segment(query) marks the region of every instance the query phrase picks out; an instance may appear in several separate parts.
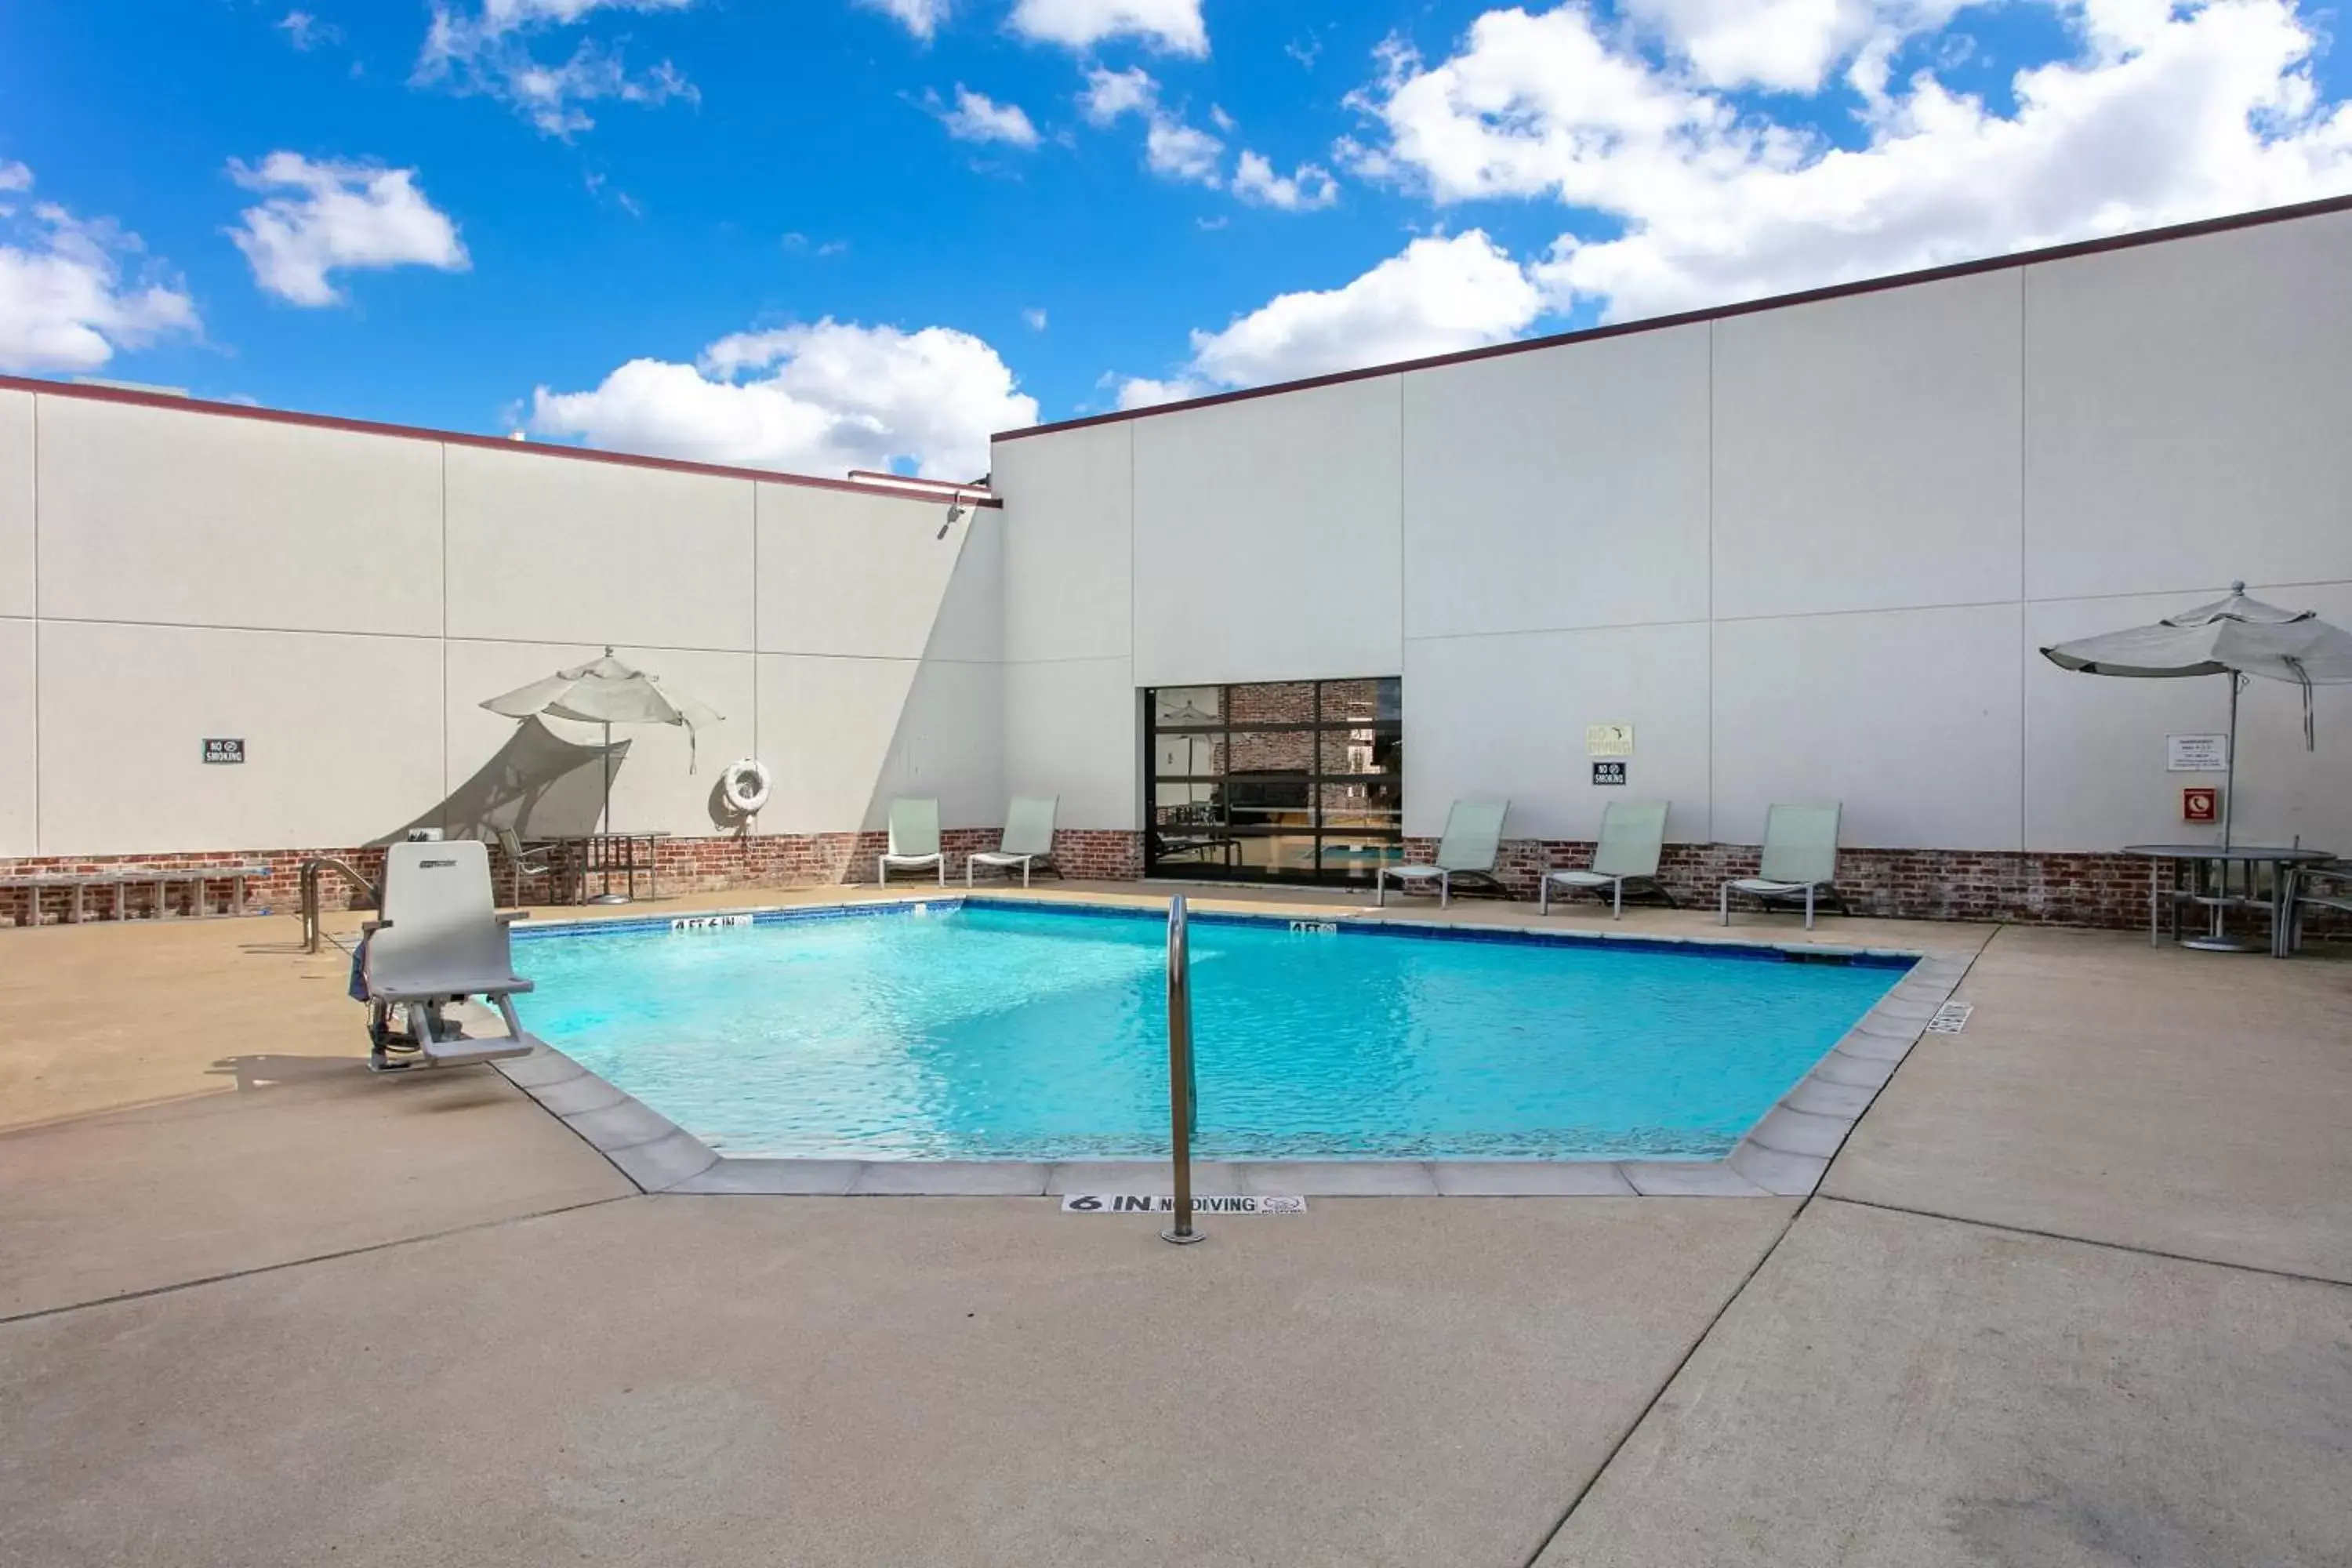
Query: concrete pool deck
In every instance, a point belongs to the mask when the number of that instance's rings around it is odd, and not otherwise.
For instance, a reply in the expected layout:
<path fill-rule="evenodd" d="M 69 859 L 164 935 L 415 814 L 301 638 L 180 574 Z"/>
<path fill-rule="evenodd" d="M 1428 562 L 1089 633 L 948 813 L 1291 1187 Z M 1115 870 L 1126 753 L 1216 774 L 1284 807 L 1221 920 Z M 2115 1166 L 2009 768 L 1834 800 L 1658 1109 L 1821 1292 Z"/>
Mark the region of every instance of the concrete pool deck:
<path fill-rule="evenodd" d="M 1211 1219 L 1207 1247 L 1168 1248 L 1149 1218 L 1065 1215 L 1035 1197 L 833 1201 L 644 1195 L 551 1116 L 488 1071 L 372 1079 L 339 954 L 294 952 L 290 921 L 47 929 L 0 935 L 0 1399 L 13 1439 L 0 1470 L 0 1562 L 70 1563 L 2347 1563 L 2352 1521 L 2352 963 L 2155 952 L 2131 934 L 1823 921 L 1820 941 L 1976 953 L 1957 998 L 1977 1007 L 1964 1034 L 1921 1040 L 1806 1199 L 1329 1199 L 1302 1217 Z M 1623 930 L 1706 934 L 1711 914 L 1629 911 Z M 840 897 L 827 891 L 677 900 L 661 910 Z M 1463 904 L 1448 919 L 1528 921 L 1528 910 Z M 1793 921 L 1748 920 L 1734 933 L 1799 941 Z M 1356 908 L 1348 899 L 1244 896 L 1233 902 Z"/>

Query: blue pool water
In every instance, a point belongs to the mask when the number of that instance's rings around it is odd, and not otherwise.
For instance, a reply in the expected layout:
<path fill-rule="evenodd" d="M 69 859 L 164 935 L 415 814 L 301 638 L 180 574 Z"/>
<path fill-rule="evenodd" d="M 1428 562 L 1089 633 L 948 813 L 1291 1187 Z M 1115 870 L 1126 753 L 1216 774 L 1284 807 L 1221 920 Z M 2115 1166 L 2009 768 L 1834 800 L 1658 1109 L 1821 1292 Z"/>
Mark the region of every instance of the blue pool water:
<path fill-rule="evenodd" d="M 729 1153 L 875 1159 L 1164 1157 L 1168 1148 L 1163 921 L 972 905 L 673 934 L 665 930 L 538 937 L 518 945 L 518 966 L 539 984 L 523 1002 L 529 1026 L 614 1084 Z M 1389 932 L 1294 933 L 1282 922 L 1213 923 L 1196 917 L 1192 934 L 1201 1158 L 1704 1158 L 1724 1154 L 1897 979 L 1900 964 L 1830 964 L 1640 946 L 1441 939 Z"/>

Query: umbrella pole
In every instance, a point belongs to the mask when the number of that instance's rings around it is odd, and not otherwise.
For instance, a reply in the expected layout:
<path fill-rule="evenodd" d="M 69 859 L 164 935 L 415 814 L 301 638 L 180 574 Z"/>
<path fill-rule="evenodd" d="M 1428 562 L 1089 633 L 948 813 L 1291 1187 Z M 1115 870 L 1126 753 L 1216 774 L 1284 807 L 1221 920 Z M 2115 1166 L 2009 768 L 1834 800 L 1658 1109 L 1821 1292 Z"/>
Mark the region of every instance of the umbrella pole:
<path fill-rule="evenodd" d="M 2230 672 L 2230 693 L 2228 752 L 2225 763 L 2225 784 L 2222 805 L 2222 847 L 2225 850 L 2231 846 L 2234 805 L 2234 773 L 2237 757 L 2237 736 L 2241 684 L 2245 678 L 2238 671 Z"/>
<path fill-rule="evenodd" d="M 603 723 L 604 742 L 601 760 L 603 777 L 603 809 L 599 826 L 601 841 L 597 847 L 603 865 L 601 893 L 593 901 L 600 904 L 627 903 L 629 899 L 614 896 L 611 887 L 611 860 L 613 847 L 610 842 L 611 778 L 610 721 Z"/>

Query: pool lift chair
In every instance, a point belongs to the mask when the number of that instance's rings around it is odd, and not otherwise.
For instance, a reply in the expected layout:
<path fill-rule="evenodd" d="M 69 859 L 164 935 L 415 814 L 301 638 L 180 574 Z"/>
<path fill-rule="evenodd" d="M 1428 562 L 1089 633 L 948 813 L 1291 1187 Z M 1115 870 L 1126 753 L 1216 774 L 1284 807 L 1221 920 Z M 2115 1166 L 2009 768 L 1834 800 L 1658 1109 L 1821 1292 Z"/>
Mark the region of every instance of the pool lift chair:
<path fill-rule="evenodd" d="M 380 919 L 364 924 L 352 994 L 369 1005 L 370 1069 L 377 1071 L 463 1065 L 525 1055 L 541 1043 L 522 1028 L 510 997 L 533 989 L 533 983 L 512 973 L 509 925 L 522 914 L 496 910 L 486 847 L 478 840 L 394 844 L 386 850 Z M 505 1026 L 503 1035 L 476 1031 L 489 1019 L 452 1017 L 449 1009 L 477 995 L 490 1005 Z"/>

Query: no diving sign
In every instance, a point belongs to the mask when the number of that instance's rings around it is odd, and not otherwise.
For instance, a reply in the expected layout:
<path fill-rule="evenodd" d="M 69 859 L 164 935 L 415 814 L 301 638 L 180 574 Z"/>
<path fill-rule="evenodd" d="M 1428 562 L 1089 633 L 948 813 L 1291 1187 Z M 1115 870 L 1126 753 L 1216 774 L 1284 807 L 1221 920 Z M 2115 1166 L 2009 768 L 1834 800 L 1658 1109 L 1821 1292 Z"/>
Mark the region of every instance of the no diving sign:
<path fill-rule="evenodd" d="M 1307 1200 L 1301 1196 L 1233 1195 L 1229 1196 L 1195 1195 L 1191 1202 L 1195 1215 L 1294 1215 L 1307 1212 Z M 1172 1214 L 1175 1207 L 1173 1194 L 1073 1194 L 1063 1197 L 1062 1213 Z"/>

